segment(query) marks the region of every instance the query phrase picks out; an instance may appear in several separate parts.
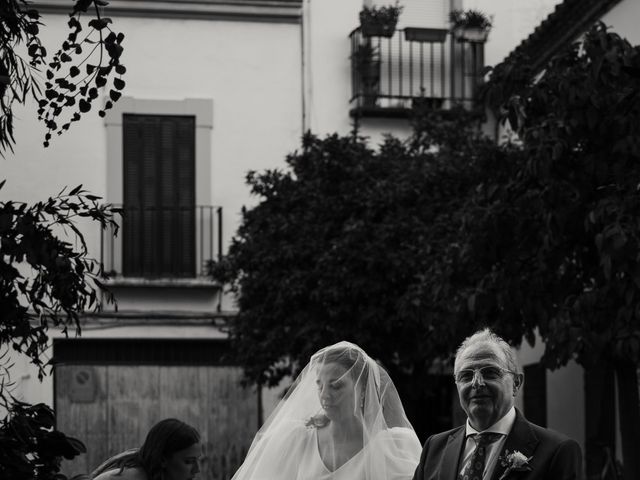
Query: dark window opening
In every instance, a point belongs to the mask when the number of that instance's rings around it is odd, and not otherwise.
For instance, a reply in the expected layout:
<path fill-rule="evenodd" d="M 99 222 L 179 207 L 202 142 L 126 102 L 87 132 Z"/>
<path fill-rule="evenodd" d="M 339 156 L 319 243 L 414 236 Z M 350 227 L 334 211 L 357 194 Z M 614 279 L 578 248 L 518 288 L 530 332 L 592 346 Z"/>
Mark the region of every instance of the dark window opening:
<path fill-rule="evenodd" d="M 123 183 L 124 215 L 122 232 L 123 238 L 123 272 L 124 276 L 155 277 L 194 277 L 196 269 L 195 196 L 195 118 L 191 116 L 127 115 L 123 115 Z"/>
<path fill-rule="evenodd" d="M 229 342 L 225 339 L 163 339 L 55 339 L 53 345 L 54 363 L 61 364 L 102 365 L 196 365 L 233 365 L 230 356 Z"/>
<path fill-rule="evenodd" d="M 547 423 L 547 407 L 546 370 L 542 364 L 532 364 L 524 367 L 524 373 L 525 377 L 523 397 L 524 409 L 524 414 L 528 420 L 542 427 L 546 427 Z"/>

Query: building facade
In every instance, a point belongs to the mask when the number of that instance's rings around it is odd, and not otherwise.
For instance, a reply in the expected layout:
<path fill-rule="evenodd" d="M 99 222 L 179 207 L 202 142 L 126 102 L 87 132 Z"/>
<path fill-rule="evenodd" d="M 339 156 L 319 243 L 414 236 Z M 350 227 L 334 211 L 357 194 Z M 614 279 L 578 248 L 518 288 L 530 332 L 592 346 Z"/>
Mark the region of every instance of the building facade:
<path fill-rule="evenodd" d="M 233 310 L 232 300 L 223 298 L 222 288 L 206 276 L 205 263 L 220 256 L 238 224 L 241 207 L 251 202 L 243 180 L 247 170 L 283 167 L 286 154 L 296 148 L 302 133 L 301 1 L 166 1 L 140 2 L 115 0 L 100 12 L 125 34 L 123 62 L 126 67 L 124 95 L 104 119 L 92 111 L 44 150 L 42 143 L 45 128 L 36 121 L 33 103 L 16 112 L 16 149 L 3 166 L 7 182 L 2 197 L 32 202 L 78 184 L 125 210 L 118 236 L 91 225 L 82 225 L 91 256 L 99 260 L 109 274 L 108 287 L 116 297 L 117 305 L 106 305 L 103 312 L 82 317 L 82 336 L 66 338 L 52 331 L 49 354 L 55 361 L 54 372 L 40 383 L 35 370 L 24 363 L 16 365 L 17 396 L 28 401 L 48 403 L 56 408 L 58 428 L 87 444 L 87 453 L 65 467 L 68 474 L 88 473 L 113 453 L 141 444 L 149 427 L 162 418 L 177 417 L 197 427 L 203 438 L 203 479 L 231 478 L 261 421 L 261 392 L 240 385 L 241 369 L 228 361 L 226 335 L 220 327 Z M 46 1 L 36 3 L 42 14 L 42 38 L 48 50 L 53 52 L 68 34 L 67 21 L 72 5 L 66 1 Z"/>
<path fill-rule="evenodd" d="M 244 182 L 247 171 L 284 167 L 286 154 L 298 148 L 303 132 L 348 134 L 355 122 L 374 145 L 388 132 L 403 138 L 410 133 L 409 112 L 417 103 L 444 110 L 459 102 L 470 107 L 484 61 L 483 41 L 457 41 L 449 30 L 449 11 L 464 6 L 458 0 L 403 0 L 401 18 L 390 36 L 368 35 L 359 26 L 358 14 L 364 5 L 383 5 L 388 2 L 352 0 L 111 0 L 102 12 L 125 34 L 123 62 L 127 67 L 124 95 L 103 119 L 90 113 L 43 149 L 44 127 L 35 120 L 33 103 L 16 110 L 16 149 L 4 162 L 5 185 L 1 197 L 28 203 L 77 184 L 124 209 L 119 235 L 81 224 L 91 255 L 103 264 L 118 304 L 82 318 L 82 335 L 78 338 L 51 332 L 50 356 L 56 362 L 53 374 L 40 383 L 35 370 L 16 358 L 16 396 L 27 401 L 55 405 L 59 429 L 86 442 L 89 452 L 66 467 L 70 475 L 92 470 L 107 456 L 139 444 L 151 425 L 164 417 L 178 417 L 198 427 L 204 438 L 203 479 L 230 479 L 264 416 L 272 409 L 279 392 L 240 386 L 241 370 L 229 361 L 224 324 L 234 316 L 234 302 L 206 273 L 205 263 L 222 255 L 239 224 L 241 208 L 254 202 Z M 42 0 L 35 3 L 43 15 L 42 39 L 51 52 L 66 37 L 69 1 Z"/>

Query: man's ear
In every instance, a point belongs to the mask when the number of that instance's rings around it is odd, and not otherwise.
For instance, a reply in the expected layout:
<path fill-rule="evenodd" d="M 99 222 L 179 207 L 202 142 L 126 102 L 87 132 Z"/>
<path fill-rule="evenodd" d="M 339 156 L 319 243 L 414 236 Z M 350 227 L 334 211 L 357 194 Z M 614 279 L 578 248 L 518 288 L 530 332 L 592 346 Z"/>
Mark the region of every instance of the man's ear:
<path fill-rule="evenodd" d="M 513 396 L 515 397 L 524 384 L 524 374 L 522 373 L 518 373 L 514 375 L 514 383 Z"/>

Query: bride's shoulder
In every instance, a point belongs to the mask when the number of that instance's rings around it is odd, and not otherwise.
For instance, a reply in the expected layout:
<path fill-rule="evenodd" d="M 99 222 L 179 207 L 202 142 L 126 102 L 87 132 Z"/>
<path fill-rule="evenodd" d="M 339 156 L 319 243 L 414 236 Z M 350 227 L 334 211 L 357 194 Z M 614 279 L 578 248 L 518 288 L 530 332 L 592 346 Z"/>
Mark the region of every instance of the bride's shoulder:
<path fill-rule="evenodd" d="M 396 427 L 389 428 L 385 430 L 388 434 L 392 436 L 403 437 L 412 437 L 416 436 L 416 434 L 414 430 L 410 428 L 404 427 L 398 427 L 400 426 Z"/>
<path fill-rule="evenodd" d="M 269 443 L 276 441 L 285 442 L 297 442 L 301 440 L 305 437 L 311 436 L 313 428 L 306 425 L 305 421 L 299 420 L 295 421 L 291 420 L 291 421 L 284 422 L 276 427 L 268 429 L 268 431 L 264 432 L 263 438 Z"/>
<path fill-rule="evenodd" d="M 376 436 L 375 441 L 385 443 L 392 442 L 395 444 L 410 445 L 414 445 L 421 447 L 418 437 L 413 429 L 404 427 L 393 427 L 380 431 Z"/>

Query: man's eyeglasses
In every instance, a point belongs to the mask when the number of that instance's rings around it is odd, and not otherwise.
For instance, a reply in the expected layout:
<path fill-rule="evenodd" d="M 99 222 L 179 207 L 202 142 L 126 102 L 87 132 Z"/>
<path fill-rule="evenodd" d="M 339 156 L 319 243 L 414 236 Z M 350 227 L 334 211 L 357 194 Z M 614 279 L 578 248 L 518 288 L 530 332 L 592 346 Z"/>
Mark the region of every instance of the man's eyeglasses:
<path fill-rule="evenodd" d="M 505 374 L 510 373 L 515 375 L 518 373 L 513 371 L 499 367 L 493 366 L 486 366 L 476 369 L 463 369 L 458 371 L 454 376 L 456 383 L 470 383 L 474 381 L 476 374 L 478 375 L 480 381 L 494 381 L 502 378 Z"/>

